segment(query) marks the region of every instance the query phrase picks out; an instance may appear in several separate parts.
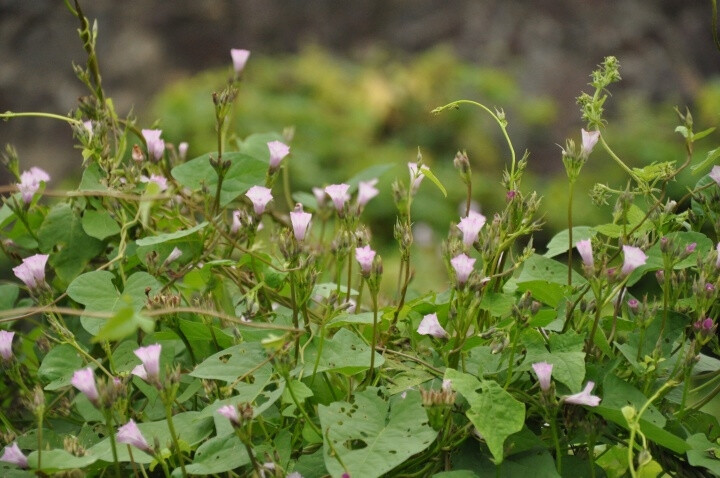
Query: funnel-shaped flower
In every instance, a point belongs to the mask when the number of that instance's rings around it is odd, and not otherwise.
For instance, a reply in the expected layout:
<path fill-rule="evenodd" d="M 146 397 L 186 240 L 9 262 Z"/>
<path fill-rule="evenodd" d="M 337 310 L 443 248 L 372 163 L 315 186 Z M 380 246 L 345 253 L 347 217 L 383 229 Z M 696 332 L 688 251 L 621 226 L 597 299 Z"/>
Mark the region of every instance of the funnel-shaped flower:
<path fill-rule="evenodd" d="M 366 205 L 369 201 L 371 199 L 378 195 L 379 191 L 375 186 L 379 179 L 375 178 L 368 181 L 360 181 L 358 185 L 358 195 L 357 199 L 358 205 L 362 207 Z"/>
<path fill-rule="evenodd" d="M 325 189 L 317 187 L 312 187 L 312 191 L 317 203 L 317 206 L 320 207 L 325 203 L 326 198 L 326 194 Z"/>
<path fill-rule="evenodd" d="M 581 392 L 573 395 L 567 396 L 564 398 L 564 402 L 567 403 L 579 405 L 585 405 L 593 407 L 599 405 L 601 398 L 590 393 L 594 387 L 595 383 L 591 381 L 589 381 Z"/>
<path fill-rule="evenodd" d="M 550 387 L 551 383 L 551 378 L 552 374 L 553 364 L 545 362 L 540 362 L 532 364 L 532 366 L 534 371 L 538 379 L 539 384 L 542 391 L 548 391 Z"/>
<path fill-rule="evenodd" d="M 333 202 L 335 207 L 338 212 L 342 212 L 344 208 L 345 203 L 350 199 L 347 192 L 350 186 L 347 184 L 343 183 L 341 184 L 336 184 L 325 187 L 325 191 L 330 198 Z"/>
<path fill-rule="evenodd" d="M 134 420 L 130 419 L 128 423 L 119 428 L 116 437 L 117 442 L 119 443 L 131 445 L 143 451 L 151 454 L 152 452 L 148 443 L 140 431 Z"/>
<path fill-rule="evenodd" d="M 151 174 L 151 176 L 149 177 L 142 175 L 139 182 L 146 183 L 154 183 L 158 185 L 160 191 L 165 191 L 168 187 L 168 183 L 167 178 L 161 175 L 155 174 Z"/>
<path fill-rule="evenodd" d="M 253 186 L 247 191 L 245 195 L 250 199 L 253 204 L 254 210 L 257 216 L 262 215 L 264 211 L 266 206 L 273 198 L 272 194 L 270 189 L 262 186 Z"/>
<path fill-rule="evenodd" d="M 277 170 L 280 165 L 281 161 L 289 154 L 290 150 L 289 146 L 279 141 L 272 141 L 267 143 L 270 154 L 269 166 L 271 171 Z"/>
<path fill-rule="evenodd" d="M 298 203 L 293 211 L 289 213 L 294 235 L 297 241 L 301 242 L 305 239 L 312 217 L 312 213 L 304 212 L 302 204 Z"/>
<path fill-rule="evenodd" d="M 433 313 L 424 316 L 417 329 L 418 334 L 423 335 L 429 335 L 438 338 L 445 338 L 449 335 L 440 324 L 437 315 Z"/>
<path fill-rule="evenodd" d="M 8 361 L 12 359 L 13 355 L 12 347 L 12 343 L 15 333 L 11 331 L 0 330 L 0 356 L 3 360 Z"/>
<path fill-rule="evenodd" d="M 591 131 L 589 132 L 583 129 L 581 132 L 582 136 L 582 140 L 581 155 L 584 159 L 587 159 L 597 143 L 599 139 L 600 135 L 600 131 Z"/>
<path fill-rule="evenodd" d="M 240 75 L 244 69 L 250 55 L 250 51 L 243 49 L 230 49 L 234 69 L 237 75 Z"/>
<path fill-rule="evenodd" d="M 360 266 L 363 276 L 368 276 L 371 270 L 373 261 L 375 257 L 376 253 L 369 245 L 367 245 L 361 248 L 359 247 L 355 249 L 356 259 Z"/>
<path fill-rule="evenodd" d="M 71 380 L 71 384 L 81 392 L 94 404 L 98 403 L 99 395 L 96 385 L 93 370 L 89 367 L 75 371 Z"/>
<path fill-rule="evenodd" d="M 47 182 L 50 180 L 50 176 L 43 170 L 33 166 L 30 170 L 23 172 L 20 176 L 20 183 L 17 185 L 18 189 L 21 193 L 23 201 L 27 204 L 31 202 L 34 195 L 40 187 L 41 182 Z"/>
<path fill-rule="evenodd" d="M 592 268 L 594 265 L 594 261 L 592 247 L 590 238 L 585 240 L 578 241 L 575 245 L 582 259 L 584 264 L 588 267 Z"/>
<path fill-rule="evenodd" d="M 409 162 L 408 167 L 410 175 L 411 188 L 413 193 L 416 192 L 425 176 L 422 172 L 419 172 L 417 163 Z"/>
<path fill-rule="evenodd" d="M 160 365 L 159 363 L 162 346 L 159 344 L 154 344 L 145 347 L 141 347 L 135 350 L 134 353 L 141 361 L 145 372 L 145 377 L 140 377 L 146 380 L 158 380 L 160 372 Z M 136 373 L 134 369 L 132 373 Z"/>
<path fill-rule="evenodd" d="M 240 425 L 240 419 L 237 406 L 231 405 L 226 405 L 217 409 L 217 413 L 228 419 L 233 425 Z"/>
<path fill-rule="evenodd" d="M 647 259 L 647 257 L 643 251 L 640 248 L 632 246 L 623 246 L 624 260 L 622 268 L 622 273 L 627 275 L 637 268 L 645 264 Z"/>
<path fill-rule="evenodd" d="M 34 290 L 44 283 L 45 279 L 45 268 L 49 255 L 43 254 L 38 254 L 25 258 L 21 264 L 13 268 L 13 271 L 16 277 L 22 281 L 29 289 Z"/>
<path fill-rule="evenodd" d="M 178 146 L 178 153 L 179 157 L 181 160 L 185 160 L 187 156 L 187 152 L 190 145 L 186 142 L 181 142 Z"/>
<path fill-rule="evenodd" d="M 0 456 L 0 461 L 13 464 L 23 469 L 28 468 L 28 461 L 26 456 L 22 452 L 16 442 L 14 442 L 10 445 L 6 446 L 3 452 L 2 456 Z"/>
<path fill-rule="evenodd" d="M 160 137 L 162 133 L 162 130 L 143 129 L 142 133 L 147 145 L 148 157 L 152 160 L 159 161 L 163 156 L 165 148 L 165 142 Z"/>
<path fill-rule="evenodd" d="M 478 237 L 479 232 L 486 223 L 486 218 L 481 214 L 471 210 L 467 216 L 461 219 L 457 226 L 463 234 L 463 244 L 467 247 L 471 247 L 472 245 Z"/>
<path fill-rule="evenodd" d="M 468 279 L 470 274 L 473 270 L 474 262 L 475 264 L 476 259 L 471 258 L 464 253 L 457 256 L 450 261 L 452 266 L 454 269 L 456 274 L 456 278 L 459 285 L 463 285 Z"/>

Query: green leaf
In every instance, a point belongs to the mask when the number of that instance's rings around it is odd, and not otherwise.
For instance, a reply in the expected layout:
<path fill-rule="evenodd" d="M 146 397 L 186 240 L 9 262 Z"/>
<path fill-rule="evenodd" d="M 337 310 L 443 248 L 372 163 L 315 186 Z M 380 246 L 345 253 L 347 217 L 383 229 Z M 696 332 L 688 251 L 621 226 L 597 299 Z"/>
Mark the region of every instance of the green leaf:
<path fill-rule="evenodd" d="M 373 312 L 362 312 L 364 313 L 352 314 L 340 314 L 329 321 L 325 326 L 333 328 L 341 327 L 352 324 L 359 325 L 373 325 Z"/>
<path fill-rule="evenodd" d="M 72 454 L 62 449 L 54 449 L 52 450 L 44 450 L 42 454 L 42 466 L 39 470 L 48 474 L 53 474 L 58 471 L 62 470 L 83 469 L 98 460 L 98 456 L 93 456 L 89 454 L 79 457 Z M 37 470 L 38 458 L 38 452 L 34 451 L 28 455 L 28 464 L 30 468 Z"/>
<path fill-rule="evenodd" d="M 171 233 L 166 233 L 139 239 L 136 242 L 138 246 L 147 246 L 159 244 L 175 240 L 186 237 L 202 229 L 207 226 L 208 222 L 203 222 L 189 229 L 176 231 Z"/>
<path fill-rule="evenodd" d="M 693 174 L 697 174 L 714 165 L 716 161 L 720 156 L 720 148 L 716 148 L 708 152 L 705 159 L 701 162 L 695 165 L 690 168 Z"/>
<path fill-rule="evenodd" d="M 698 467 L 703 467 L 709 470 L 716 476 L 720 476 L 720 446 L 718 443 L 710 442 L 704 434 L 696 434 L 687 438 L 687 444 L 693 447 L 687 453 L 688 461 L 690 465 Z"/>
<path fill-rule="evenodd" d="M 334 455 L 335 452 L 346 468 L 351 477 L 375 478 L 387 473 L 410 457 L 424 450 L 435 440 L 437 432 L 428 425 L 427 414 L 421 403 L 419 392 L 409 391 L 404 399 L 399 396 L 394 397 L 387 403 L 378 393 L 378 389 L 369 388 L 356 394 L 354 403 L 335 402 L 327 406 L 319 405 L 318 410 L 322 429 L 325 434 L 323 446 L 326 467 L 332 476 L 339 476 L 346 471 Z"/>
<path fill-rule="evenodd" d="M 304 362 L 293 371 L 293 375 L 299 375 L 306 376 L 314 372 L 335 371 L 349 376 L 369 369 L 370 361 L 370 348 L 359 336 L 347 329 L 340 329 L 333 337 L 325 339 L 317 369 L 315 367 L 320 339 L 316 337 L 307 348 L 304 354 Z M 381 367 L 384 363 L 384 357 L 374 351 L 375 357 L 375 367 Z"/>
<path fill-rule="evenodd" d="M 226 173 L 223 181 L 220 198 L 220 205 L 224 206 L 244 193 L 253 186 L 264 183 L 265 177 L 269 163 L 246 154 L 236 152 L 224 153 L 222 160 L 231 161 L 231 165 Z M 195 190 L 199 190 L 203 184 L 211 194 L 215 194 L 218 180 L 217 173 L 210 163 L 210 156 L 217 158 L 217 153 L 209 153 L 179 165 L 172 169 L 171 174 L 182 186 Z"/>
<path fill-rule="evenodd" d="M 69 204 L 61 203 L 52 208 L 43 222 L 38 232 L 39 246 L 42 253 L 51 253 L 49 262 L 55 269 L 58 276 L 65 282 L 70 282 L 83 270 L 90 260 L 94 258 L 104 250 L 104 244 L 97 239 L 90 236 L 84 231 L 81 218 L 74 212 Z M 55 247 L 59 248 L 57 252 L 52 252 Z"/>
<path fill-rule="evenodd" d="M 688 451 L 691 447 L 684 439 L 670 432 L 651 423 L 643 418 L 640 418 L 639 422 L 642 433 L 645 434 L 646 438 L 676 453 L 682 454 Z M 627 430 L 627 422 L 621 411 L 613 408 L 606 407 L 602 404 L 596 407 L 592 407 L 592 411 L 611 421 Z"/>
<path fill-rule="evenodd" d="M 563 285 L 567 284 L 567 278 L 568 270 L 566 265 L 552 259 L 535 254 L 533 254 L 529 259 L 524 262 L 523 268 L 519 276 L 515 281 L 519 284 L 525 282 L 535 281 L 540 280 Z M 582 285 L 586 284 L 585 278 L 573 270 L 573 284 Z"/>
<path fill-rule="evenodd" d="M 375 164 L 363 170 L 351 178 L 346 183 L 351 186 L 351 191 L 358 187 L 359 183 L 362 181 L 368 181 L 372 179 L 378 178 L 390 170 L 395 166 L 391 164 Z"/>
<path fill-rule="evenodd" d="M 266 165 L 269 165 L 270 154 L 267 144 L 268 142 L 277 141 L 284 142 L 286 141 L 281 134 L 273 132 L 268 133 L 256 133 L 249 136 L 243 141 L 238 141 L 238 151 L 259 160 L 264 161 Z"/>
<path fill-rule="evenodd" d="M 38 370 L 38 375 L 41 380 L 45 382 L 50 382 L 45 387 L 46 390 L 55 390 L 70 385 L 70 381 L 75 371 L 79 369 L 83 366 L 83 360 L 75 349 L 71 346 L 67 344 L 61 344 L 52 348 L 44 358 Z"/>
<path fill-rule="evenodd" d="M 71 299 L 85 306 L 87 312 L 99 312 L 108 313 L 117 312 L 123 309 L 130 308 L 135 311 L 141 310 L 146 302 L 146 289 L 150 287 L 150 295 L 158 291 L 162 286 L 158 281 L 146 272 L 136 272 L 127 279 L 126 285 L 122 294 L 116 289 L 112 282 L 114 278 L 113 274 L 107 271 L 93 271 L 78 276 L 68 287 L 67 292 Z M 83 316 L 81 322 L 84 328 L 93 335 L 97 335 L 107 320 Z"/>
<path fill-rule="evenodd" d="M 502 388 L 499 384 L 493 381 L 478 381 L 474 376 L 449 368 L 445 372 L 445 378 L 451 381 L 452 389 L 461 394 L 467 401 L 470 407 L 466 414 L 468 418 L 478 430 L 485 440 L 496 464 L 500 464 L 504 459 L 503 446 L 506 439 L 511 435 L 523 429 L 525 417 L 525 406 Z M 479 388 L 482 393 L 476 393 Z"/>
<path fill-rule="evenodd" d="M 104 191 L 108 190 L 107 186 L 103 182 L 105 175 L 96 163 L 92 163 L 84 170 L 80 184 L 78 188 L 81 191 Z"/>
<path fill-rule="evenodd" d="M 530 370 L 532 363 L 544 362 L 551 363 L 553 367 L 552 373 L 553 379 L 564 384 L 573 392 L 580 390 L 585 376 L 585 355 L 583 351 L 584 341 L 583 336 L 572 332 L 561 335 L 555 334 L 549 335 L 550 351 L 547 351 L 542 343 L 538 344 L 533 343 L 527 344 L 527 354 L 521 370 Z"/>
<path fill-rule="evenodd" d="M 554 236 L 547 245 L 548 250 L 544 255 L 544 257 L 551 258 L 567 252 L 569 247 L 569 233 L 567 228 Z M 586 226 L 578 226 L 572 228 L 573 234 L 573 241 L 576 245 L 577 241 L 589 239 L 595 236 L 596 232 L 593 228 Z"/>
<path fill-rule="evenodd" d="M 561 301 L 565 299 L 568 289 L 566 285 L 540 280 L 533 281 L 523 282 L 518 284 L 518 290 L 522 292 L 529 291 L 531 294 L 532 298 L 537 300 L 554 308 L 556 308 Z"/>
<path fill-rule="evenodd" d="M 92 340 L 92 342 L 113 341 L 121 340 L 135 333 L 140 329 L 148 333 L 154 331 L 155 322 L 129 307 L 121 309 L 111 318 L 102 327 L 97 334 Z"/>
<path fill-rule="evenodd" d="M 693 141 L 697 141 L 707 136 L 717 129 L 715 127 L 711 127 L 697 133 L 692 134 L 692 139 Z"/>
<path fill-rule="evenodd" d="M 192 463 L 186 466 L 186 470 L 189 474 L 196 475 L 206 475 L 222 473 L 230 471 L 250 463 L 250 459 L 245 446 L 235 434 L 225 435 L 227 436 L 214 437 L 203 443 L 196 451 Z"/>
<path fill-rule="evenodd" d="M 19 295 L 19 287 L 14 284 L 2 284 L 0 287 L 0 310 L 8 310 L 13 308 L 17 299 Z"/>
<path fill-rule="evenodd" d="M 497 293 L 493 292 L 484 292 L 481 302 L 479 306 L 480 308 L 489 312 L 495 317 L 502 317 L 510 313 L 516 301 L 514 295 L 510 294 Z"/>
<path fill-rule="evenodd" d="M 203 379 L 222 380 L 228 382 L 233 382 L 249 371 L 255 369 L 259 363 L 265 361 L 267 357 L 261 345 L 255 342 L 247 342 L 234 346 L 217 353 L 209 357 L 197 366 L 190 374 L 191 376 Z"/>
<path fill-rule="evenodd" d="M 447 192 L 445 188 L 439 180 L 431 171 L 426 165 L 421 165 L 420 172 L 424 174 L 428 179 L 434 183 L 447 199 Z"/>
<path fill-rule="evenodd" d="M 86 210 L 82 218 L 82 226 L 86 234 L 97 239 L 102 240 L 117 234 L 121 231 L 120 227 L 107 211 Z"/>
<path fill-rule="evenodd" d="M 606 376 L 603 382 L 603 392 L 602 403 L 604 407 L 613 408 L 619 410 L 628 405 L 632 405 L 637 410 L 641 409 L 649 399 L 644 394 L 629 383 L 613 374 L 609 372 Z M 661 428 L 665 426 L 667 420 L 663 414 L 651 403 L 642 416 L 643 419 Z"/>

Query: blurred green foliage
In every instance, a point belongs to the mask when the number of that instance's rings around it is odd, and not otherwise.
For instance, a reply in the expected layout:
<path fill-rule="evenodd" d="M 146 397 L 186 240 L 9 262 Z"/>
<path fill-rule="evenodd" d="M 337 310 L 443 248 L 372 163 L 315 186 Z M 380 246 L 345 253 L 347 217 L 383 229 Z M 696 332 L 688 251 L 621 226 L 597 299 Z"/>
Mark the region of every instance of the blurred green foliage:
<path fill-rule="evenodd" d="M 405 61 L 391 60 L 388 55 L 376 50 L 360 64 L 341 59 L 318 47 L 308 47 L 297 55 L 271 58 L 254 55 L 248 64 L 230 132 L 238 139 L 257 132 L 279 132 L 288 127 L 295 127 L 290 166 L 293 190 L 310 191 L 311 187 L 344 181 L 371 164 L 395 164 L 395 168 L 380 179 L 381 194 L 365 211 L 369 223 L 386 225 L 372 229 L 382 241 L 391 241 L 395 212 L 389 188 L 393 178 L 407 175 L 406 162 L 415 160 L 419 147 L 424 159 L 449 190 L 447 202 L 436 188 L 425 186 L 413 205 L 415 223 L 428 223 L 440 236 L 445 234 L 451 220 L 459 220 L 459 207 L 466 193 L 451 163 L 457 150 L 467 150 L 474 172 L 474 198 L 488 217 L 502 206 L 506 196 L 499 185 L 503 167 L 510 157 L 498 127 L 480 110 L 468 107 L 433 116 L 430 109 L 464 97 L 504 109 L 509 123 L 509 131 L 519 155 L 526 146 L 530 151 L 530 170 L 522 187 L 544 195 L 547 226 L 535 244 L 540 246 L 557 232 L 567 227 L 566 206 L 567 184 L 557 145 L 564 144 L 564 136 L 559 136 L 557 123 L 573 125 L 565 134 L 579 142 L 580 117 L 559 121 L 560 104 L 549 96 L 529 97 L 507 71 L 464 63 L 449 48 L 439 47 Z M 656 162 L 684 160 L 683 138 L 673 131 L 678 122 L 671 102 L 653 103 L 641 95 L 624 89 L 622 81 L 607 105 L 612 120 L 603 134 L 612 147 L 633 168 Z M 165 138 L 190 142 L 190 158 L 217 149 L 211 92 L 220 89 L 230 74 L 230 68 L 221 71 L 211 71 L 171 85 L 156 98 L 150 114 L 161 119 Z M 601 209 L 593 205 L 586 193 L 598 181 L 620 190 L 627 178 L 599 146 L 585 167 L 576 186 L 575 225 L 606 222 L 612 205 Z M 696 115 L 697 131 L 715 124 L 720 106 L 720 81 L 705 84 L 691 109 Z M 699 178 L 687 172 L 669 188 L 673 194 L 684 190 Z M 716 132 L 698 146 L 694 162 L 701 161 L 717 140 Z M 563 103 L 572 102 L 581 91 L 569 91 Z"/>

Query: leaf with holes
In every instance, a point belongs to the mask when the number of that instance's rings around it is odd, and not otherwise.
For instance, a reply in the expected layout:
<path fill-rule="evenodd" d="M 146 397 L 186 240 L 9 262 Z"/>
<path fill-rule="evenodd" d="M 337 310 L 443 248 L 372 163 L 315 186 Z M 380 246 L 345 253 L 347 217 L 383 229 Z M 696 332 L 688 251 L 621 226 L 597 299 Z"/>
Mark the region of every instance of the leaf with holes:
<path fill-rule="evenodd" d="M 186 466 L 186 471 L 193 475 L 207 475 L 221 473 L 236 469 L 249 463 L 250 459 L 245 446 L 236 435 L 233 434 L 224 436 L 214 437 L 202 444 L 197 450 L 193 459 L 193 463 Z"/>
<path fill-rule="evenodd" d="M 350 476 L 373 478 L 385 474 L 412 456 L 426 449 L 435 439 L 437 432 L 428 425 L 427 414 L 421 403 L 419 392 L 409 391 L 404 399 L 397 395 L 387 402 L 378 394 L 378 389 L 369 388 L 356 394 L 354 403 L 335 402 L 327 406 L 319 405 L 319 414 L 324 435 L 324 448 L 325 465 L 332 476 L 339 476 L 346 471 L 340 461 L 346 466 Z"/>

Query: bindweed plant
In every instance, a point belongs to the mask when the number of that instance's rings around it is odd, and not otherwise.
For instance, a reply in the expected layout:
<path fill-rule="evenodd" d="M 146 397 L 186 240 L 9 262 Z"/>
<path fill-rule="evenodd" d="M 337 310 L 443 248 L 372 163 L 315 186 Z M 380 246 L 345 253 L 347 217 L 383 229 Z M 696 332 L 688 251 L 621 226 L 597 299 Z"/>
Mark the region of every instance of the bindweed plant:
<path fill-rule="evenodd" d="M 18 183 L 4 188 L 0 247 L 15 277 L 0 285 L 2 476 L 252 476 L 257 477 L 516 476 L 532 469 L 540 476 L 709 476 L 720 473 L 716 396 L 720 391 L 717 326 L 720 279 L 720 171 L 714 151 L 700 162 L 693 157 L 693 144 L 713 131 L 695 132 L 691 113 L 677 111 L 686 154 L 682 160 L 633 169 L 613 151 L 604 132 L 608 88 L 620 79 L 618 60 L 608 56 L 591 76 L 591 91 L 578 97 L 585 128 L 578 144 L 569 138 L 559 154 L 568 174 L 568 229 L 555 236 L 542 254 L 533 249 L 532 234 L 543 226 L 541 198 L 521 186 L 529 155 L 516 156 L 504 112 L 465 99 L 433 110 L 435 114 L 470 105 L 489 115 L 500 128 L 510 153 L 504 175 L 505 209 L 483 214 L 474 210 L 470 156 L 460 151 L 454 161 L 467 200 L 441 247 L 448 277 L 437 277 L 437 291 L 412 291 L 414 263 L 424 260 L 413 248 L 413 201 L 431 182 L 446 192 L 418 151 L 405 178 L 394 181 L 391 191 L 398 211 L 394 231 L 401 262 L 395 278 L 385 270 L 363 213 L 378 193 L 376 176 L 389 168 L 371 168 L 342 184 L 319 185 L 309 194 L 289 191 L 292 131 L 237 138 L 230 127 L 250 51 L 232 49 L 233 73 L 226 86 L 208 97 L 215 107 L 217 149 L 188 160 L 191 145 L 166 143 L 160 128 L 142 128 L 133 117 L 121 118 L 103 89 L 96 49 L 97 32 L 77 4 L 65 3 L 78 20 L 88 64 L 74 68 L 89 92 L 70 115 L 4 112 L 3 119 L 35 115 L 68 122 L 82 155 L 84 171 L 77 189 L 59 192 L 48 174 L 35 166 L 23 171 L 12 147 L 5 149 L 4 164 Z M 597 184 L 591 194 L 597 204 L 615 203 L 611 218 L 597 226 L 573 223 L 574 184 L 596 148 L 603 148 L 628 176 L 625 185 Z M 689 170 L 700 177 L 695 187 L 682 197 L 668 198 L 666 185 Z"/>

